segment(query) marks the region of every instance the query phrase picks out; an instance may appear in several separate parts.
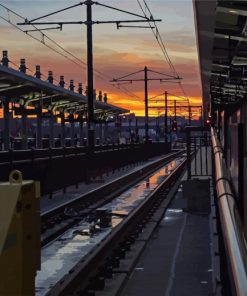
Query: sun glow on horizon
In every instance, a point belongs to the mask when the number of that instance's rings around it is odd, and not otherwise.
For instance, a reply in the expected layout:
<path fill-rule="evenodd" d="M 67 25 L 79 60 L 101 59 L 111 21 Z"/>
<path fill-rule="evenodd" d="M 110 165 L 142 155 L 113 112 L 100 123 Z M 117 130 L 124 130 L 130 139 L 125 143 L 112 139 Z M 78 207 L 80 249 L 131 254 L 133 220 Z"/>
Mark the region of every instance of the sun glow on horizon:
<path fill-rule="evenodd" d="M 129 110 L 139 116 L 144 116 L 144 86 L 142 82 L 124 85 L 122 91 L 117 86 L 113 87 L 110 82 L 110 78 L 124 76 L 142 69 L 146 66 L 151 69 L 163 73 L 172 74 L 170 69 L 151 31 L 138 29 L 122 29 L 117 31 L 114 26 L 95 26 L 94 33 L 94 67 L 95 71 L 94 82 L 94 87 L 97 91 L 101 90 L 108 93 L 108 102 Z M 150 2 L 150 7 L 155 16 L 164 20 L 158 27 L 167 47 L 167 51 L 179 75 L 183 78 L 182 83 L 191 104 L 201 106 L 201 92 L 193 15 L 192 5 L 187 1 L 175 1 L 171 0 L 162 2 L 154 0 Z M 8 49 L 10 60 L 18 65 L 20 58 L 26 58 L 28 68 L 34 72 L 36 64 L 41 65 L 42 79 L 47 79 L 48 71 L 53 70 L 55 80 L 54 84 L 58 84 L 59 76 L 64 74 L 67 89 L 69 80 L 73 79 L 77 88 L 79 82 L 83 82 L 83 88 L 86 89 L 86 65 L 81 68 L 60 56 L 11 26 L 0 19 L 0 32 L 2 43 L 0 50 Z M 86 61 L 86 32 L 85 27 L 72 25 L 61 31 L 54 31 L 46 33 L 62 46 L 81 60 Z M 43 0 L 36 2 L 31 0 L 28 4 L 21 1 L 13 1 L 3 0 L 2 3 L 27 18 L 31 15 L 38 18 L 43 12 L 55 10 L 66 4 L 58 1 L 51 1 L 49 8 L 45 7 Z M 161 83 L 152 81 L 149 85 L 149 99 L 166 91 L 182 97 L 182 91 L 177 84 Z M 113 4 L 123 10 L 127 4 L 129 10 L 134 11 L 139 8 L 135 1 L 126 0 L 125 3 L 115 0 Z M 112 17 L 110 12 L 95 9 L 94 17 L 99 19 Z M 162 114 L 162 103 L 151 103 L 160 105 L 160 109 L 150 109 L 150 114 Z M 83 10 L 74 11 L 74 17 L 78 18 Z M 68 13 L 64 17 L 67 21 L 72 15 Z M 102 73 L 103 79 L 97 75 L 97 70 Z M 169 100 L 178 99 L 170 95 Z M 29 70 L 28 74 L 33 75 Z M 126 93 L 134 94 L 133 96 Z"/>

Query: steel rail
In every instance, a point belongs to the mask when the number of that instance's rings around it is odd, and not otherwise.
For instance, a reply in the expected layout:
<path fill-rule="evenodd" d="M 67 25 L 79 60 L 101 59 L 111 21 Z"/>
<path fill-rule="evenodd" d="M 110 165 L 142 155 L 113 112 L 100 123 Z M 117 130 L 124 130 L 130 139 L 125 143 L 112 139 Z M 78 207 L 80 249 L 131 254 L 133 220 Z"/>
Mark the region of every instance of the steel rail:
<path fill-rule="evenodd" d="M 213 154 L 215 166 L 215 180 L 217 195 L 217 199 L 219 210 L 220 221 L 223 234 L 223 238 L 227 256 L 228 265 L 230 269 L 230 276 L 232 283 L 233 295 L 242 296 L 247 295 L 247 255 L 246 242 L 243 229 L 232 190 L 231 189 L 230 180 L 225 161 L 223 157 L 223 153 L 221 145 L 216 135 L 216 131 L 212 128 L 211 130 Z"/>
<path fill-rule="evenodd" d="M 128 188 L 134 185 L 154 172 L 172 160 L 184 153 L 184 150 L 182 150 L 168 155 L 149 164 L 144 167 L 137 169 L 103 185 L 80 196 L 72 200 L 57 206 L 52 209 L 45 212 L 41 214 L 42 225 L 50 224 L 59 224 L 61 220 L 60 217 L 64 216 L 64 221 L 69 220 L 68 224 L 64 224 L 63 227 L 53 231 L 48 229 L 48 235 L 45 234 L 45 230 L 42 235 L 41 242 L 42 247 L 78 222 L 78 219 L 73 220 L 73 217 L 65 217 L 64 212 L 66 209 L 71 208 L 75 209 L 80 217 L 88 215 L 98 207 L 100 207 L 109 202 Z M 90 209 L 86 209 L 89 207 L 83 207 L 83 205 L 87 205 L 90 204 Z M 83 213 L 80 214 L 81 210 Z"/>
<path fill-rule="evenodd" d="M 140 229 L 140 226 L 143 222 L 149 216 L 150 210 L 155 209 L 157 210 L 157 202 L 160 204 L 165 198 L 164 193 L 164 189 L 169 189 L 178 179 L 184 170 L 186 161 L 185 159 L 150 195 L 142 201 L 140 205 L 135 209 L 125 218 L 123 222 L 116 226 L 108 236 L 108 237 L 98 244 L 94 250 L 81 260 L 79 259 L 77 265 L 54 286 L 46 295 L 53 296 L 61 296 L 74 295 L 75 291 L 79 289 L 81 291 L 86 289 L 91 279 L 97 276 L 99 270 L 105 265 L 107 258 L 109 259 L 117 248 L 129 238 L 135 229 Z M 83 296 L 83 292 L 80 292 Z"/>

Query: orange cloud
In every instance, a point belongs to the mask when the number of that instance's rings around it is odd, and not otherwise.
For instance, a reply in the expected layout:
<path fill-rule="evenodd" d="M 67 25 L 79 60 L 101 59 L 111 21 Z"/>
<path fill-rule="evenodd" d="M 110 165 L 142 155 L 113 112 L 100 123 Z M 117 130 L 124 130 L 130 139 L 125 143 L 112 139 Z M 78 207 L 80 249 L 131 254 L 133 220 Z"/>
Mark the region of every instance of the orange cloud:
<path fill-rule="evenodd" d="M 160 72 L 172 74 L 159 48 L 155 42 L 151 33 L 133 31 L 129 34 L 123 31 L 119 31 L 118 34 L 105 31 L 97 34 L 97 29 L 95 33 L 94 52 L 94 68 L 104 74 L 98 75 L 95 71 L 95 88 L 108 93 L 109 102 L 120 106 L 129 109 L 139 115 L 144 115 L 144 96 L 143 91 L 144 85 L 142 82 L 124 85 L 123 87 L 135 95 L 129 95 L 125 91 L 112 86 L 109 82 L 113 77 L 120 77 L 142 69 L 146 66 Z M 85 89 L 87 76 L 85 66 L 81 67 L 65 59 L 46 48 L 22 33 L 1 25 L 0 32 L 2 43 L 1 50 L 5 49 L 9 49 L 9 56 L 11 60 L 18 64 L 20 58 L 26 57 L 27 61 L 27 67 L 34 72 L 36 64 L 40 64 L 43 75 L 43 79 L 47 79 L 47 72 L 52 69 L 57 83 L 60 75 L 64 75 L 67 82 L 71 79 L 74 79 L 76 84 L 82 82 Z M 182 30 L 166 32 L 166 26 L 161 33 L 165 35 L 166 46 L 179 75 L 183 78 L 183 85 L 186 92 L 190 99 L 191 104 L 201 104 L 201 92 L 200 81 L 198 72 L 197 57 L 195 39 L 192 32 Z M 49 33 L 57 41 L 80 59 L 86 62 L 86 43 L 80 30 L 76 26 L 75 32 L 71 31 L 55 32 Z M 171 93 L 179 95 L 184 95 L 177 84 L 153 82 L 149 82 L 149 97 L 162 93 L 166 90 Z M 143 78 L 141 72 L 138 77 Z M 34 73 L 29 71 L 30 76 Z"/>

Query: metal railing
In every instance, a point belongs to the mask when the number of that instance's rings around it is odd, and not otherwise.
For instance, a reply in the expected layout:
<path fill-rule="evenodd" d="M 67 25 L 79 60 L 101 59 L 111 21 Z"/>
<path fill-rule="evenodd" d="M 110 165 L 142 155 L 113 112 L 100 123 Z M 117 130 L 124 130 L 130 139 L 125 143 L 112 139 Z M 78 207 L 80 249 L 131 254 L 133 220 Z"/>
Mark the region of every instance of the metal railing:
<path fill-rule="evenodd" d="M 242 225 L 233 193 L 231 189 L 230 180 L 223 154 L 222 148 L 217 138 L 215 130 L 212 127 L 211 131 L 212 139 L 212 147 L 214 160 L 215 174 L 215 181 L 220 221 L 226 254 L 228 270 L 231 282 L 232 293 L 233 295 L 242 296 L 247 295 L 247 255 L 246 242 Z"/>
<path fill-rule="evenodd" d="M 211 147 L 210 142 L 211 144 L 209 130 L 207 127 L 199 126 L 188 126 L 185 128 L 186 134 L 187 158 L 188 159 L 187 166 L 187 176 L 189 180 L 193 177 L 203 176 L 206 177 L 211 177 L 212 173 L 210 164 Z"/>
<path fill-rule="evenodd" d="M 65 193 L 67 187 L 77 185 L 82 182 L 87 183 L 92 178 L 103 175 L 105 173 L 113 172 L 123 167 L 136 163 L 148 160 L 150 158 L 170 152 L 170 145 L 163 143 L 149 143 L 147 144 L 108 145 L 104 146 L 95 146 L 94 154 L 89 153 L 90 151 L 85 147 L 75 147 L 44 149 L 39 149 L 15 151 L 11 150 L 0 153 L 0 181 L 6 181 L 10 171 L 16 169 L 21 171 L 26 179 L 30 179 L 39 180 L 41 185 L 41 195 L 49 194 L 52 198 L 52 194 L 57 191 L 63 189 Z"/>

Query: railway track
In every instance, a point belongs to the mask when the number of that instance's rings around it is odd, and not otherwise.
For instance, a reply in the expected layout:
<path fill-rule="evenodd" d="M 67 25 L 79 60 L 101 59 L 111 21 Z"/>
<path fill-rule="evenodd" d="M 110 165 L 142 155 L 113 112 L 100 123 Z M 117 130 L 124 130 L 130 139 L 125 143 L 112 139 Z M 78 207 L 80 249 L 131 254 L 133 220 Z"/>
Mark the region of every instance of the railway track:
<path fill-rule="evenodd" d="M 46 246 L 42 251 L 47 258 L 42 264 L 43 271 L 36 277 L 36 289 L 37 295 L 95 295 L 94 291 L 100 290 L 104 289 L 107 278 L 112 280 L 114 278 L 125 280 L 123 274 L 126 275 L 126 271 L 122 274 L 120 263 L 133 248 L 140 236 L 146 236 L 150 235 L 163 215 L 172 195 L 170 189 L 177 181 L 184 169 L 186 161 L 181 155 L 181 153 L 177 153 L 167 157 L 166 169 L 170 165 L 169 160 L 173 159 L 173 167 L 160 182 L 156 182 L 156 186 L 152 186 L 152 175 L 149 179 L 151 182 L 145 184 L 146 188 L 140 187 L 143 192 L 140 198 L 133 200 L 131 209 L 129 204 L 125 208 L 120 206 L 120 211 L 118 211 L 119 207 L 116 206 L 114 211 L 114 203 L 119 204 L 121 195 L 116 201 L 113 196 L 104 202 L 105 208 L 103 209 L 97 205 L 96 216 L 90 220 L 91 211 L 87 216 L 75 215 L 73 224 L 67 232 Z M 59 272 L 58 264 L 67 265 L 67 270 L 63 276 Z M 156 169 L 156 173 L 153 175 L 160 179 L 164 172 Z M 112 209 L 111 214 L 106 208 L 111 204 Z M 53 258 L 49 257 L 50 252 L 55 252 Z M 49 275 L 52 268 L 55 272 Z M 134 187 L 137 192 L 139 187 Z M 97 222 L 92 225 L 92 220 Z M 64 260 L 63 256 L 68 257 Z M 109 203 L 110 199 L 114 201 Z M 150 186 L 153 187 L 150 191 Z"/>
<path fill-rule="evenodd" d="M 172 153 L 147 165 L 141 169 L 137 169 L 118 178 L 98 188 L 80 196 L 77 198 L 57 206 L 52 209 L 41 214 L 41 243 L 42 247 L 49 243 L 84 218 L 91 214 L 98 208 L 103 206 L 123 192 L 128 188 L 134 185 L 173 159 L 183 154 L 184 151 L 177 151 L 179 152 Z"/>

